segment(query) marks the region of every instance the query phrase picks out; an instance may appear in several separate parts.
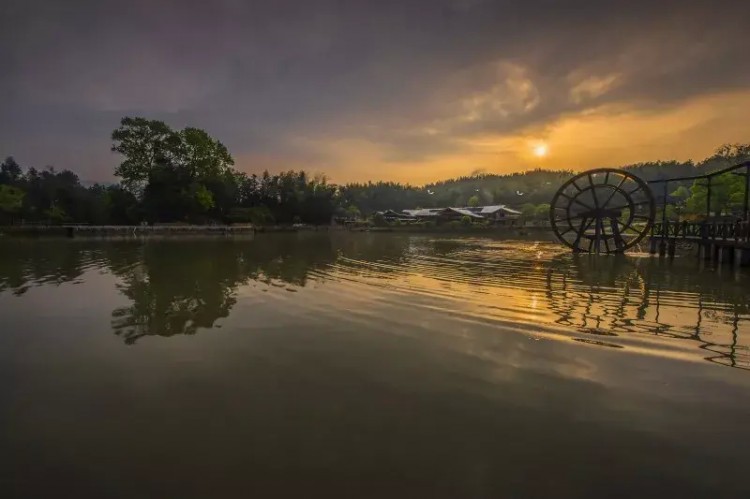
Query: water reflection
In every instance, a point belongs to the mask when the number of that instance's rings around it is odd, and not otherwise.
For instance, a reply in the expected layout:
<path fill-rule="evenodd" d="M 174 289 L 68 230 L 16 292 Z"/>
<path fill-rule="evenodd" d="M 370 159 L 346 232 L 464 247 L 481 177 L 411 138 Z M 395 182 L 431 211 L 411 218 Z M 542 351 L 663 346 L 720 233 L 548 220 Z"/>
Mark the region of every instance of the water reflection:
<path fill-rule="evenodd" d="M 5 241 L 0 246 L 0 292 L 9 291 L 18 296 L 23 295 L 32 287 L 48 284 L 59 284 L 73 281 L 80 277 L 84 271 L 86 257 L 85 250 L 68 244 L 62 244 L 58 241 L 52 241 L 47 244 L 36 244 L 32 241 L 20 240 L 11 242 Z"/>
<path fill-rule="evenodd" d="M 122 293 L 133 302 L 130 306 L 116 309 L 112 314 L 114 331 L 130 344 L 147 335 L 171 336 L 178 334 L 194 334 L 199 330 L 212 328 L 217 320 L 228 316 L 236 301 L 237 287 L 253 280 L 270 284 L 278 282 L 296 286 L 306 286 L 309 271 L 335 261 L 335 255 L 329 239 L 272 238 L 261 244 L 228 240 L 201 240 L 183 246 L 175 241 L 165 241 L 143 245 L 137 264 L 114 267 L 121 280 L 118 286 Z"/>
<path fill-rule="evenodd" d="M 741 326 L 747 329 L 750 316 L 750 300 L 745 292 L 746 276 L 717 274 L 714 270 L 701 269 L 697 262 L 683 261 L 676 264 L 652 258 L 631 258 L 622 256 L 602 258 L 575 255 L 556 259 L 547 271 L 547 296 L 549 308 L 557 314 L 556 323 L 591 335 L 610 336 L 632 333 L 642 333 L 662 337 L 697 341 L 700 348 L 707 352 L 706 361 L 750 370 L 750 344 L 745 336 L 740 335 Z"/>
<path fill-rule="evenodd" d="M 116 278 L 116 287 L 129 303 L 110 312 L 112 331 L 130 345 L 147 335 L 169 336 L 191 334 L 217 327 L 217 320 L 230 316 L 242 289 L 263 284 L 258 292 L 284 292 L 304 289 L 317 294 L 326 307 L 344 316 L 352 312 L 346 297 L 355 293 L 369 293 L 366 299 L 377 299 L 389 320 L 396 321 L 405 313 L 395 305 L 407 304 L 409 315 L 449 313 L 481 320 L 517 324 L 543 325 L 587 345 L 630 349 L 641 338 L 689 342 L 704 351 L 703 357 L 710 362 L 745 369 L 750 368 L 748 335 L 749 301 L 746 291 L 748 275 L 723 274 L 703 269 L 691 258 L 670 265 L 653 258 L 575 256 L 553 244 L 486 239 L 414 236 L 391 234 L 310 234 L 267 234 L 254 239 L 138 240 L 86 240 L 4 241 L 0 246 L 0 291 L 23 296 L 33 287 L 86 282 L 88 272 L 105 270 Z M 330 284 L 330 294 L 309 284 Z M 373 312 L 372 321 L 382 320 Z M 299 302 L 312 298 L 293 298 Z"/>

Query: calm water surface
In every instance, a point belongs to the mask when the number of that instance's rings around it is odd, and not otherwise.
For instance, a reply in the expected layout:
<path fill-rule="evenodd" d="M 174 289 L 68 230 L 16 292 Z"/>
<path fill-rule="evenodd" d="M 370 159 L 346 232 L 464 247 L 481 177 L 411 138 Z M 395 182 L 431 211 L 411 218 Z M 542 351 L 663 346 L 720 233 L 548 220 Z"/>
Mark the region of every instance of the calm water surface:
<path fill-rule="evenodd" d="M 251 239 L 139 240 L 0 240 L 0 497 L 190 498 L 301 497 L 748 497 L 750 422 L 750 274 L 703 269 L 690 257 L 669 264 L 645 256 L 576 258 L 555 244 L 544 242 L 395 234 L 263 234 Z"/>

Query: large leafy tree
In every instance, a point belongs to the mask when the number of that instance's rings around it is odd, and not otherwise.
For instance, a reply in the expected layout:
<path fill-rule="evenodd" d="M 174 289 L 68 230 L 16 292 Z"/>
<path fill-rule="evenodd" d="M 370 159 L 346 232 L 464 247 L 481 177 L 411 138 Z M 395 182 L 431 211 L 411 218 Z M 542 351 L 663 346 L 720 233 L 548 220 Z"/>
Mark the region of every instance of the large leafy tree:
<path fill-rule="evenodd" d="M 143 201 L 147 217 L 153 221 L 175 221 L 180 220 L 203 221 L 217 206 L 217 197 L 220 205 L 215 214 L 222 215 L 229 212 L 238 192 L 231 167 L 233 159 L 224 145 L 201 129 L 189 127 L 176 132 L 163 122 L 137 117 L 122 118 L 120 125 L 112 134 L 112 150 L 123 155 L 124 159 L 114 172 L 122 179 L 123 186 Z"/>
<path fill-rule="evenodd" d="M 235 162 L 227 149 L 221 142 L 211 137 L 208 133 L 201 129 L 188 127 L 179 132 L 179 154 L 175 157 L 175 161 L 188 170 L 193 178 L 203 181 L 213 180 L 222 177 Z"/>
<path fill-rule="evenodd" d="M 157 166 L 172 162 L 174 156 L 180 148 L 180 138 L 171 128 L 162 121 L 145 119 L 140 117 L 124 117 L 121 121 L 120 126 L 112 132 L 112 151 L 122 154 L 125 159 L 115 168 L 115 175 L 121 178 L 124 187 L 136 193 L 140 194 Z"/>

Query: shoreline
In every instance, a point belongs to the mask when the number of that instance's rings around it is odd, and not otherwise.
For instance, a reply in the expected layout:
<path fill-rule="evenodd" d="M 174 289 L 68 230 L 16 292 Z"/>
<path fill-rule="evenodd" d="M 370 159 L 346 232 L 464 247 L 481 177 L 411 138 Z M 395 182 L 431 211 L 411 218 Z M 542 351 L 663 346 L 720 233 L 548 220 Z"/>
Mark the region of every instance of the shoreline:
<path fill-rule="evenodd" d="M 0 226 L 0 236 L 26 236 L 30 237 L 41 236 L 71 237 L 122 236 L 126 237 L 139 236 L 186 236 L 203 235 L 218 236 L 251 235 L 258 233 L 303 232 L 377 232 L 427 234 L 433 233 L 442 234 L 450 233 L 461 234 L 481 234 L 494 235 L 498 234 L 515 235 L 527 235 L 531 233 L 547 233 L 551 231 L 550 227 L 532 226 L 521 227 L 475 226 L 450 227 L 433 226 L 429 227 L 417 226 L 351 227 L 336 225 L 282 225 L 264 226 L 242 225 L 175 225 L 129 226 L 105 225 L 97 226 L 69 224 L 71 225 L 43 225 Z"/>

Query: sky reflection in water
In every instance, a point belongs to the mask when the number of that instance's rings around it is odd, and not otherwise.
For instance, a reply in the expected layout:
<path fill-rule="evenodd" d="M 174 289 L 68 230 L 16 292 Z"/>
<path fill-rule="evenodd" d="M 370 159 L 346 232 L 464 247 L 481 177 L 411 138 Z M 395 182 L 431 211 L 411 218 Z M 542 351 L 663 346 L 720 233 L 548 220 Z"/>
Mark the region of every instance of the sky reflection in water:
<path fill-rule="evenodd" d="M 244 497 L 249 494 L 304 495 L 313 490 L 328 496 L 451 497 L 598 497 L 618 491 L 624 495 L 690 493 L 724 495 L 748 492 L 740 477 L 750 462 L 746 456 L 749 375 L 747 274 L 703 269 L 690 257 L 669 264 L 645 257 L 574 257 L 550 242 L 388 234 L 263 234 L 253 239 L 139 240 L 3 240 L 0 244 L 0 399 L 2 418 L 0 489 L 3 497 L 50 497 L 63 488 L 95 497 Z"/>

